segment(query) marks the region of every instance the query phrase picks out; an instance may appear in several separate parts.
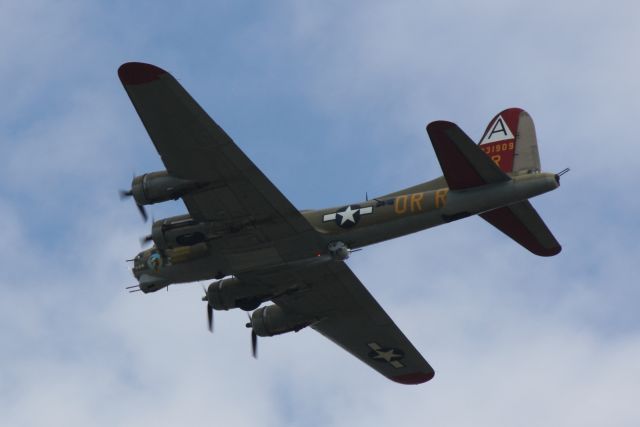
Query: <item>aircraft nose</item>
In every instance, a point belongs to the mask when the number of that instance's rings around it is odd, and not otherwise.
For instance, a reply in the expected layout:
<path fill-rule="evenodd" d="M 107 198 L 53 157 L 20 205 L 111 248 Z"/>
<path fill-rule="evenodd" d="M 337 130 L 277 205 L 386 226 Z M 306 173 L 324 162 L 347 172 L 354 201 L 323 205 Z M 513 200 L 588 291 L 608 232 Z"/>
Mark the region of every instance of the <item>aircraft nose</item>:
<path fill-rule="evenodd" d="M 134 257 L 132 270 L 133 274 L 136 278 L 140 275 L 140 271 L 143 270 L 145 265 L 144 262 L 143 252 L 140 252 Z"/>
<path fill-rule="evenodd" d="M 168 285 L 169 281 L 160 272 L 164 265 L 164 257 L 155 249 L 141 251 L 134 259 L 134 265 L 132 269 L 132 272 L 139 284 L 130 288 L 136 288 L 144 293 L 154 292 Z"/>

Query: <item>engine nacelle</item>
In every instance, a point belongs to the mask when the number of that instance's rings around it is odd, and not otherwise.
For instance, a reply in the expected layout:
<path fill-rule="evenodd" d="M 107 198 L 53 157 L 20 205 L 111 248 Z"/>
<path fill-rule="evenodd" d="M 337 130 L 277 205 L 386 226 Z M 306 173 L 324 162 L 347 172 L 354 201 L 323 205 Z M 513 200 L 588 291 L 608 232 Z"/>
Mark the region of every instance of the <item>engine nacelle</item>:
<path fill-rule="evenodd" d="M 148 205 L 177 199 L 191 191 L 204 187 L 206 184 L 191 181 L 170 176 L 167 171 L 150 172 L 133 178 L 131 189 L 131 193 L 139 206 Z"/>
<path fill-rule="evenodd" d="M 155 221 L 152 226 L 151 237 L 158 249 L 163 250 L 186 246 L 193 246 L 205 242 L 210 239 L 219 237 L 220 231 L 216 232 L 214 223 L 208 222 L 199 222 L 194 220 L 188 215 L 182 215 Z"/>
<path fill-rule="evenodd" d="M 293 331 L 297 332 L 318 320 L 312 317 L 302 315 L 287 313 L 276 305 L 269 305 L 258 309 L 253 312 L 251 318 L 251 326 L 256 335 L 261 336 L 271 336 Z"/>
<path fill-rule="evenodd" d="M 239 308 L 248 311 L 253 310 L 258 307 L 261 303 L 269 299 L 271 295 L 265 294 L 261 287 L 255 286 L 241 281 L 235 277 L 231 277 L 214 282 L 210 284 L 207 290 L 207 300 L 210 306 L 216 310 L 228 310 L 234 308 Z"/>

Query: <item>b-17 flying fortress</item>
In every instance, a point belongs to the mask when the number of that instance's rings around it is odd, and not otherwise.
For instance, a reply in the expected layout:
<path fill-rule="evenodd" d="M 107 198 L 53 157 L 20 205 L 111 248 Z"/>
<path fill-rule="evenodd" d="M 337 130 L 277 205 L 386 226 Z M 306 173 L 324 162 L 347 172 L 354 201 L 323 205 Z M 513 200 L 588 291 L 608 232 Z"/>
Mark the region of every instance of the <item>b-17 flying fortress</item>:
<path fill-rule="evenodd" d="M 181 198 L 189 214 L 154 221 L 149 238 L 153 246 L 134 257 L 133 273 L 139 283 L 131 289 L 149 293 L 177 283 L 212 280 L 204 297 L 211 330 L 214 310 L 239 309 L 252 312 L 247 327 L 251 328 L 254 356 L 257 338 L 299 330 L 309 326 L 391 380 L 407 385 L 427 382 L 435 372 L 345 263 L 351 252 L 370 245 L 474 215 L 478 215 L 531 252 L 540 256 L 556 256 L 562 248 L 527 199 L 557 189 L 562 173 L 542 173 L 532 118 L 519 107 L 502 111 L 491 120 L 479 144 L 475 144 L 456 124 L 437 120 L 426 127 L 444 176 L 399 191 L 351 204 L 319 210 L 298 211 L 168 72 L 148 63 L 124 63 L 118 70 L 119 77 L 167 170 L 137 176 L 123 196 L 132 196 L 146 219 L 145 205 Z"/>

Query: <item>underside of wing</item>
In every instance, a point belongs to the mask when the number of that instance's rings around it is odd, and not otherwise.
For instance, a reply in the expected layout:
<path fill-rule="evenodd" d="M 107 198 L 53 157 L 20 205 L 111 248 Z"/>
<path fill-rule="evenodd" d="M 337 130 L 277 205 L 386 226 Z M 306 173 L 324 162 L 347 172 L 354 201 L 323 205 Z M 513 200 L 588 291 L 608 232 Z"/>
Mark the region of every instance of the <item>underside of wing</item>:
<path fill-rule="evenodd" d="M 125 63 L 118 70 L 120 79 L 170 175 L 174 177 L 207 184 L 205 187 L 182 197 L 192 217 L 198 221 L 215 221 L 232 224 L 237 228 L 248 226 L 254 227 L 265 241 L 274 241 L 312 231 L 311 226 L 299 212 L 253 163 L 170 74 L 156 66 L 140 63 Z"/>
<path fill-rule="evenodd" d="M 311 327 L 383 375 L 396 382 L 404 384 L 418 384 L 430 380 L 434 375 L 434 370 L 416 349 L 344 262 L 333 261 L 288 274 L 296 274 L 295 278 L 289 278 L 303 284 L 301 291 L 277 298 L 273 300 L 284 310 L 296 314 L 320 319 Z"/>

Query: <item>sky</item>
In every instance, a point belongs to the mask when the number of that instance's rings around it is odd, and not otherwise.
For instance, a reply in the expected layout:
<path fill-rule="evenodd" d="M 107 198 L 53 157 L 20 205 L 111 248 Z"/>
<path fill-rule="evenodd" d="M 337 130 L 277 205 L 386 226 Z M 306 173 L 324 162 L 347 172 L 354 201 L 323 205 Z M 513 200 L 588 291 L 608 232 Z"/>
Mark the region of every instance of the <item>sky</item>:
<path fill-rule="evenodd" d="M 639 223 L 640 204 L 633 188 L 640 178 L 636 122 L 640 116 L 639 3 L 634 1 L 332 1 L 210 1 L 168 2 L 0 0 L 0 231 L 0 426 L 173 426 L 177 425 L 292 426 L 415 425 L 426 426 L 638 426 L 640 419 Z M 128 61 L 151 62 L 171 72 L 298 209 L 339 206 L 413 185 L 441 174 L 424 126 L 434 120 L 452 120 L 477 140 L 493 115 L 508 107 L 524 107 L 535 121 L 543 170 L 554 172 L 570 167 L 559 189 L 532 201 L 564 249 L 553 258 L 537 258 L 476 217 L 366 248 L 347 262 L 436 371 L 434 380 L 410 387 L 390 382 L 312 330 L 259 340 L 259 360 L 252 359 L 245 312 L 217 312 L 215 335 L 207 334 L 201 284 L 182 285 L 149 295 L 126 293 L 124 288 L 135 283 L 125 260 L 140 251 L 138 238 L 150 232 L 132 203 L 118 200 L 117 189 L 127 188 L 133 175 L 164 168 L 117 77 L 117 66 Z M 185 212 L 180 201 L 149 207 L 155 219 Z"/>

